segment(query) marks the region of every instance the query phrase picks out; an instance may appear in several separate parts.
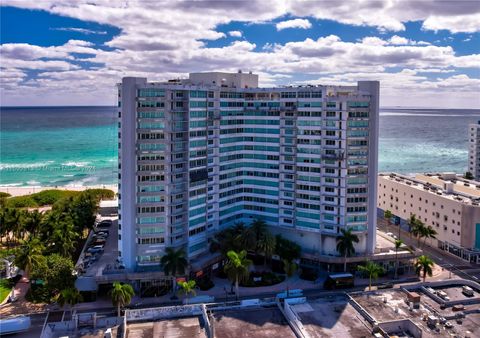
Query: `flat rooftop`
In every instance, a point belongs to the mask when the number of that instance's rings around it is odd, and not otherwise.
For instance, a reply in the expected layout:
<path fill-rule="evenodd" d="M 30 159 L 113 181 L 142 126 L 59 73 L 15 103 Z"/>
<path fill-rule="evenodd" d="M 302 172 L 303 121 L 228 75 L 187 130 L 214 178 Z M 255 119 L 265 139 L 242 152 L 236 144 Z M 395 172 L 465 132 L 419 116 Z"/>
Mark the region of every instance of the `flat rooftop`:
<path fill-rule="evenodd" d="M 445 199 L 454 200 L 460 203 L 472 205 L 480 205 L 480 182 L 477 181 L 467 180 L 453 173 L 435 173 L 417 174 L 413 177 L 395 173 L 382 173 L 378 175 L 385 179 L 405 185 L 415 189 L 428 192 L 440 196 Z M 445 189 L 445 184 L 451 184 L 452 191 L 448 193 Z"/>
<path fill-rule="evenodd" d="M 252 337 L 259 338 L 269 338 L 273 337 L 282 338 L 294 338 L 295 336 L 287 321 L 279 309 L 275 306 L 266 308 L 265 307 L 248 309 L 240 309 L 221 311 L 217 311 L 213 312 L 214 318 L 211 322 L 214 326 L 215 337 L 230 338 L 248 338 Z"/>
<path fill-rule="evenodd" d="M 423 318 L 432 315 L 436 317 L 450 315 L 452 310 L 443 311 L 438 308 L 432 308 L 429 297 L 421 292 L 420 308 L 411 310 L 406 302 L 407 296 L 405 292 L 399 289 L 393 290 L 350 294 L 350 296 L 378 322 L 384 322 L 405 319 L 409 319 L 414 323 L 422 330 L 424 338 L 452 337 L 456 335 L 463 337 L 467 330 L 471 332 L 471 337 L 480 337 L 480 325 L 477 324 L 480 319 L 480 313 L 473 316 L 468 315 L 463 319 L 461 324 L 452 319 L 448 321 L 453 324 L 452 328 L 448 329 L 443 325 L 438 324 L 436 329 L 431 329 Z"/>
<path fill-rule="evenodd" d="M 205 330 L 201 321 L 200 317 L 188 317 L 190 318 L 170 319 L 151 322 L 133 323 L 127 325 L 127 333 L 126 338 L 140 338 L 155 337 L 182 338 L 186 337 L 191 338 L 207 338 Z"/>
<path fill-rule="evenodd" d="M 331 297 L 319 298 L 318 299 L 302 304 L 291 305 L 292 310 L 297 314 L 310 337 L 315 338 L 322 338 L 326 337 L 330 338 L 350 337 L 355 338 L 372 337 L 371 333 L 372 329 L 369 325 L 353 307 L 345 296 L 335 296 Z"/>

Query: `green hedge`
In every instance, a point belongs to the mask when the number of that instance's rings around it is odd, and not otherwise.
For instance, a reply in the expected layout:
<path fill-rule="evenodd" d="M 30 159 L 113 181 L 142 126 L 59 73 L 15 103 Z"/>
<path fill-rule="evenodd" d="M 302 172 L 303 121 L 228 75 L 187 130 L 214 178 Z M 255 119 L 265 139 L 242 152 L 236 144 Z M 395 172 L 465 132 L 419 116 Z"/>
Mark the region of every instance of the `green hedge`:
<path fill-rule="evenodd" d="M 0 192 L 0 198 L 4 198 L 11 197 L 11 194 L 10 194 L 6 192 Z"/>
<path fill-rule="evenodd" d="M 54 189 L 51 189 L 28 195 L 12 197 L 7 198 L 6 206 L 13 208 L 38 207 L 48 205 L 52 205 L 61 200 L 64 199 L 78 196 L 83 193 L 91 194 L 96 200 L 105 199 L 112 199 L 115 197 L 115 193 L 111 190 L 107 189 L 88 189 L 84 191 L 60 190 Z"/>

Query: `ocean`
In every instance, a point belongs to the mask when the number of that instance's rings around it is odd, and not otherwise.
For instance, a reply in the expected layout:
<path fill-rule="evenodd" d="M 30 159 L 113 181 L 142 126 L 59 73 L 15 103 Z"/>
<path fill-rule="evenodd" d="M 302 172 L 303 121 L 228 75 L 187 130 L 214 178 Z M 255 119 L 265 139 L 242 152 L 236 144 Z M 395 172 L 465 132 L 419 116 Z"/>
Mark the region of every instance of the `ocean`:
<path fill-rule="evenodd" d="M 117 173 L 117 107 L 47 107 L 11 108 L 1 107 L 0 112 L 0 185 L 17 186 L 30 186 L 99 185 L 116 183 Z M 480 118 L 480 110 L 446 109 L 409 109 L 385 108 L 380 111 L 379 171 L 393 171 L 407 174 L 418 172 L 453 172 L 462 173 L 466 171 L 468 154 L 467 133 L 469 123 L 476 123 Z"/>

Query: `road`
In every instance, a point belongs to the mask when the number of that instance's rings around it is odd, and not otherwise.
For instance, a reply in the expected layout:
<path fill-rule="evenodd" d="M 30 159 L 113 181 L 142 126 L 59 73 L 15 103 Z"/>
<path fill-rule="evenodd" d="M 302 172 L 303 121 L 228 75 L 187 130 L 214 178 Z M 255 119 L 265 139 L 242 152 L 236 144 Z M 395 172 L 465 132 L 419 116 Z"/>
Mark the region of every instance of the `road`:
<path fill-rule="evenodd" d="M 448 253 L 440 249 L 423 244 L 421 240 L 421 248 L 425 255 L 429 256 L 435 263 L 453 274 L 455 274 L 462 278 L 470 279 L 479 283 L 480 274 L 474 269 L 480 269 L 480 266 L 475 264 L 470 263 L 458 257 Z M 411 238 L 409 233 L 401 228 L 399 237 L 399 227 L 392 224 L 389 225 L 384 219 L 379 218 L 377 226 L 380 231 L 387 232 L 391 232 L 402 240 L 406 244 L 417 248 L 418 244 L 417 238 Z"/>

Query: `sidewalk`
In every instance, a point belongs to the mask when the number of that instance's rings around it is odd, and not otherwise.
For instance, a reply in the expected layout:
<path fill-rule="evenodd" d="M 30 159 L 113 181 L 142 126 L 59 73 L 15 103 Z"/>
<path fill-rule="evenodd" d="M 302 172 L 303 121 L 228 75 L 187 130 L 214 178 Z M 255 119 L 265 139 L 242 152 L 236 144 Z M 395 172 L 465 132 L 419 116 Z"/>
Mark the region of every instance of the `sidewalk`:
<path fill-rule="evenodd" d="M 14 288 L 14 296 L 18 297 L 17 301 L 10 303 L 3 304 L 0 308 L 0 317 L 17 315 L 31 313 L 36 313 L 45 311 L 47 304 L 35 304 L 27 301 L 25 298 L 29 288 L 29 280 L 24 277 L 17 282 Z"/>

